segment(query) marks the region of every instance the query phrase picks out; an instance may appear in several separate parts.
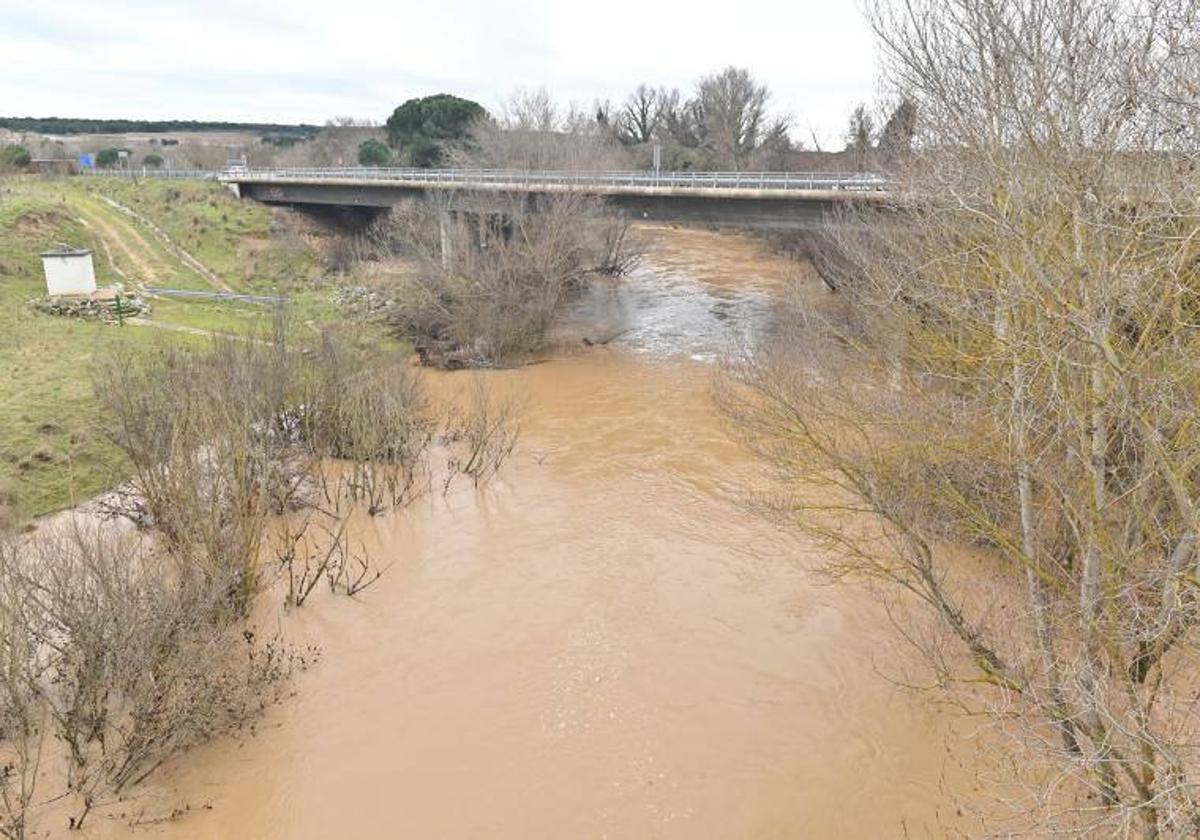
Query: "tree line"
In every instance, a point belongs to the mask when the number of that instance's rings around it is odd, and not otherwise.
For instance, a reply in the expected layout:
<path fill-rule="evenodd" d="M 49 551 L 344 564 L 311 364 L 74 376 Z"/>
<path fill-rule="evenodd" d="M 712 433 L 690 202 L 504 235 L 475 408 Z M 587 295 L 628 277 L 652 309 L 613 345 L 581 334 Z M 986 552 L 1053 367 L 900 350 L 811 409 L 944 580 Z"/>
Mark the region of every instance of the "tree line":
<path fill-rule="evenodd" d="M 95 118 L 25 117 L 0 117 L 0 128 L 21 132 L 25 131 L 58 135 L 93 134 L 119 134 L 135 132 L 157 133 L 176 132 L 227 131 L 264 132 L 280 135 L 312 136 L 319 131 L 319 126 L 303 124 L 246 123 L 223 121 L 113 119 Z"/>
<path fill-rule="evenodd" d="M 396 165 L 428 167 L 458 164 L 484 164 L 522 168 L 601 168 L 601 163 L 623 168 L 649 168 L 656 159 L 662 168 L 672 170 L 703 169 L 741 170 L 786 167 L 786 155 L 803 149 L 803 143 L 793 137 L 791 117 L 770 109 L 771 91 L 745 68 L 730 66 L 698 79 L 691 91 L 639 83 L 620 103 L 599 99 L 589 108 L 558 103 L 546 89 L 518 90 L 493 114 L 476 102 L 446 93 L 411 99 L 398 106 L 385 123 L 385 137 L 362 140 L 358 150 L 358 162 L 367 166 Z M 860 104 L 852 113 L 845 148 L 857 168 L 893 161 L 904 154 L 914 134 L 916 114 L 912 101 L 900 100 L 879 132 L 867 107 Z"/>

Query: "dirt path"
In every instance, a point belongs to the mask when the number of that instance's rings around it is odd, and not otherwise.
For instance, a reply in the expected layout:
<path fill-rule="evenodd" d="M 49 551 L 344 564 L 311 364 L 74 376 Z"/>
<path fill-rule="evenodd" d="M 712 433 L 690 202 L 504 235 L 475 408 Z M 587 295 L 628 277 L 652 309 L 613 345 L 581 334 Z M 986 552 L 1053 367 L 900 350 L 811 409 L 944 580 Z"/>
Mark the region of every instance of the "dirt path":
<path fill-rule="evenodd" d="M 165 231 L 147 218 L 128 207 L 104 195 L 99 195 L 100 200 L 123 215 L 134 220 L 152 233 L 167 250 L 171 252 L 181 263 L 190 269 L 219 291 L 233 293 L 234 289 L 226 283 L 222 277 L 202 263 L 191 254 L 173 241 Z"/>
<path fill-rule="evenodd" d="M 107 239 L 102 236 L 98 236 L 98 240 L 105 255 L 106 261 L 110 269 L 119 277 L 124 281 L 130 282 L 130 277 L 116 262 L 113 256 L 111 248 Z M 98 233 L 95 228 L 87 219 L 82 216 L 76 216 L 77 220 L 86 228 Z"/>
<path fill-rule="evenodd" d="M 111 257 L 113 249 L 125 260 L 126 266 L 132 270 L 135 282 L 154 285 L 171 274 L 138 231 L 128 224 L 108 217 L 81 203 L 74 206 L 83 222 L 100 236 Z M 119 275 L 130 279 L 127 273 L 116 267 L 115 261 L 113 265 Z"/>

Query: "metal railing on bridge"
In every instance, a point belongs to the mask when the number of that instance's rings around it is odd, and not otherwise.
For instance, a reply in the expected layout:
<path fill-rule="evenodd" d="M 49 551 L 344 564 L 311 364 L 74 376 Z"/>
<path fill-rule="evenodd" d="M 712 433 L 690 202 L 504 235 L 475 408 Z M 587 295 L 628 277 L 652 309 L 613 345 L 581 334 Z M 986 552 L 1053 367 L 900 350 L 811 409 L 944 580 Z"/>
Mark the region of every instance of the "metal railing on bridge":
<path fill-rule="evenodd" d="M 885 179 L 870 173 L 776 172 L 626 171 L 562 171 L 495 169 L 431 169 L 372 167 L 319 168 L 315 167 L 228 170 L 222 173 L 221 179 L 242 182 L 265 181 L 324 181 L 333 180 L 426 183 L 433 184 L 470 184 L 534 187 L 619 188 L 626 187 L 708 189 L 797 190 L 845 189 L 852 190 L 883 190 L 888 185 Z"/>
<path fill-rule="evenodd" d="M 371 182 L 405 184 L 506 186 L 517 188 L 560 187 L 586 189 L 612 189 L 629 188 L 698 190 L 735 189 L 780 191 L 835 190 L 880 191 L 888 188 L 888 180 L 871 173 L 784 172 L 620 171 L 568 171 L 489 169 L 428 169 L 381 167 L 305 167 L 263 168 L 237 167 L 220 170 L 120 170 L 95 172 L 90 174 L 124 177 L 204 178 L 245 183 L 290 181 L 301 182 Z"/>
<path fill-rule="evenodd" d="M 186 169 L 156 169 L 145 167 L 144 168 L 108 169 L 82 168 L 78 174 L 101 177 L 174 179 L 205 180 L 217 180 L 222 174 L 222 170 Z"/>

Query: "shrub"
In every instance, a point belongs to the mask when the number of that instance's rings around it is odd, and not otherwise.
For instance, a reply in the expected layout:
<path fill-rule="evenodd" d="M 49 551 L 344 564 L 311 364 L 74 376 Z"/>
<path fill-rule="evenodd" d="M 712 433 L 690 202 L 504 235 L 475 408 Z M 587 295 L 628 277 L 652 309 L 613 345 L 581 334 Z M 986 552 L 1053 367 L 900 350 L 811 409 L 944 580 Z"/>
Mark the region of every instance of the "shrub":
<path fill-rule="evenodd" d="M 27 167 L 31 162 L 31 156 L 28 150 L 24 146 L 13 144 L 0 147 L 0 170 L 18 170 Z"/>
<path fill-rule="evenodd" d="M 386 166 L 391 160 L 391 149 L 384 143 L 375 139 L 367 139 L 358 146 L 358 162 L 365 166 Z"/>
<path fill-rule="evenodd" d="M 394 213 L 371 233 L 379 241 L 406 240 L 422 265 L 416 276 L 392 296 L 399 301 L 390 319 L 399 336 L 411 341 L 424 362 L 446 367 L 497 366 L 541 347 L 550 324 L 569 293 L 585 283 L 590 273 L 604 270 L 618 272 L 628 267 L 625 221 L 606 210 L 601 200 L 575 193 L 532 197 L 482 194 L 427 201 Z M 398 238 L 390 228 L 400 227 L 405 235 Z"/>
<path fill-rule="evenodd" d="M 95 165 L 100 168 L 112 168 L 118 165 L 121 158 L 121 153 L 124 152 L 128 155 L 128 150 L 112 147 L 100 150 L 95 157 Z"/>
<path fill-rule="evenodd" d="M 197 744 L 241 728 L 281 694 L 275 689 L 304 659 L 275 639 L 262 639 L 226 604 L 228 580 L 202 574 L 184 558 L 171 552 L 151 554 L 135 535 L 122 537 L 78 526 L 29 538 L 0 541 L 0 693 L 6 765 L 0 779 L 0 833 L 13 838 L 28 836 L 32 814 L 28 813 L 39 785 L 64 780 L 66 790 L 38 799 L 70 801 L 70 828 L 79 829 L 96 803 L 116 797 L 174 755 Z M 50 734 L 62 745 L 51 749 Z"/>

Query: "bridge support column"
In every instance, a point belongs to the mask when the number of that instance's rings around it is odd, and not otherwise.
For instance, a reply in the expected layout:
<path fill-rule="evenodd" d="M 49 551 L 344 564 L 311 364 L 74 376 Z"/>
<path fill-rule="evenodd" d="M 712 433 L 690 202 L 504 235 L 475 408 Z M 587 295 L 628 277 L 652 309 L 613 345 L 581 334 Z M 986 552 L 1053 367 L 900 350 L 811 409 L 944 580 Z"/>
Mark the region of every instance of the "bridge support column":
<path fill-rule="evenodd" d="M 450 211 L 440 211 L 439 216 L 440 250 L 441 260 L 443 268 L 449 269 L 453 258 L 453 241 L 451 235 L 451 227 L 453 220 Z"/>

